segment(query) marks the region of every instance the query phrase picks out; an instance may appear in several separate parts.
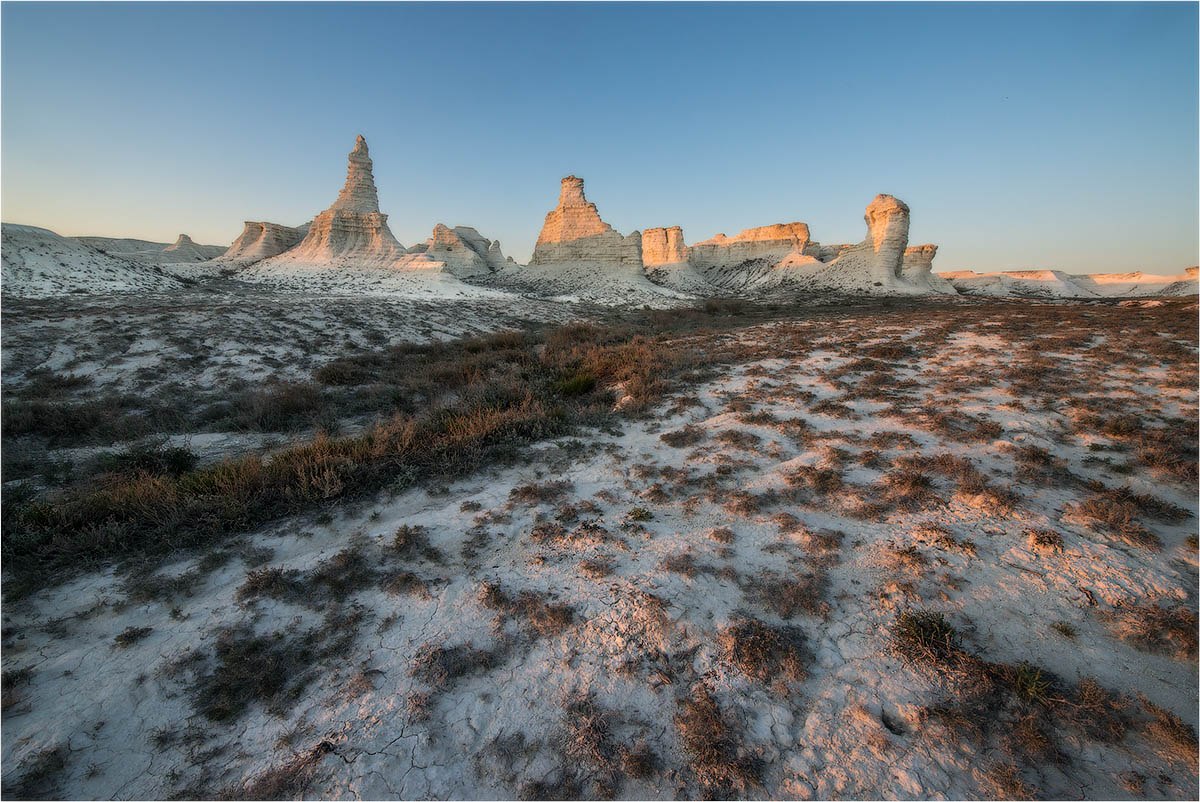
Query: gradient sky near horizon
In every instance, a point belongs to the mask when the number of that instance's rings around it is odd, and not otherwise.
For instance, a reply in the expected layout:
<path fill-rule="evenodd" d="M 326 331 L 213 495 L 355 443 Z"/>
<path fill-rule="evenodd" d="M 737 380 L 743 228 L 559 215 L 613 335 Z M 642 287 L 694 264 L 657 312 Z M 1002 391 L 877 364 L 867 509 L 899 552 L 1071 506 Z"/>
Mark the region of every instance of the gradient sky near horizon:
<path fill-rule="evenodd" d="M 682 224 L 688 243 L 753 226 L 803 219 L 821 242 L 856 242 L 864 238 L 863 209 L 877 192 L 895 194 L 912 207 L 911 243 L 940 243 L 935 269 L 1182 272 L 1199 250 L 1198 4 L 527 4 L 4 4 L 0 7 L 0 213 L 5 221 L 44 226 L 65 235 L 106 235 L 170 241 L 183 231 L 202 243 L 229 244 L 247 219 L 300 225 L 331 204 L 344 180 L 347 154 L 360 131 L 370 143 L 382 210 L 405 246 L 426 239 L 435 223 L 473 225 L 523 263 L 566 174 L 580 175 L 604 219 L 620 231 Z"/>

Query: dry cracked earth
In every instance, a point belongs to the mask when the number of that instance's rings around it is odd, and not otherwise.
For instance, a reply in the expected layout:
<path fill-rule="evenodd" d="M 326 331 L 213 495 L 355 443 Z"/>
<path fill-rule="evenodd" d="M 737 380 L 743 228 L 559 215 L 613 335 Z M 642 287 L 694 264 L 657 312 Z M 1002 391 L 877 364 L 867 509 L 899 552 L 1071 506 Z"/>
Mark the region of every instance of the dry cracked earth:
<path fill-rule="evenodd" d="M 67 565 L 49 558 L 33 587 L 7 565 L 3 626 L 3 780 L 7 798 L 1197 798 L 1197 357 L 1195 301 L 1086 304 L 965 301 L 731 310 L 658 336 L 656 349 L 688 367 L 648 378 L 565 385 L 604 412 L 453 476 L 421 476 L 356 495 L 338 486 L 323 503 L 245 526 L 201 547 Z M 145 441 L 185 462 L 178 473 L 311 439 L 320 427 L 350 436 L 377 424 L 363 395 L 289 413 L 275 408 L 292 393 L 331 393 L 366 380 L 320 370 L 334 359 L 399 343 L 566 322 L 587 315 L 561 306 L 445 313 L 373 302 L 356 310 L 199 300 L 173 307 L 5 306 L 5 507 L 49 503 L 118 472 L 100 458 Z M 24 555 L 6 518 L 6 564 Z M 90 398 L 108 398 L 107 414 L 83 414 Z M 252 393 L 283 386 L 271 404 Z M 593 319 L 590 337 L 617 323 Z M 169 415 L 148 402 L 175 398 Z"/>

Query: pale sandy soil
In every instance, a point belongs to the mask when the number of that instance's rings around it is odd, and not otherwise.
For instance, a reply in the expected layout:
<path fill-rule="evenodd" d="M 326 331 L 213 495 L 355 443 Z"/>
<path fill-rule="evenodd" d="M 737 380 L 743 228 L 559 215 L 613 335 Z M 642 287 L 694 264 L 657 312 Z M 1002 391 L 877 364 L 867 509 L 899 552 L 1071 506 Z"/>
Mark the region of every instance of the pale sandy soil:
<path fill-rule="evenodd" d="M 713 795 L 761 798 L 1196 798 L 1197 611 L 1196 474 L 1143 460 L 1113 419 L 1130 414 L 1144 427 L 1175 427 L 1185 439 L 1197 415 L 1194 302 L 1153 309 L 1105 307 L 1090 321 L 1059 325 L 1061 307 L 1005 304 L 822 313 L 683 338 L 676 347 L 701 349 L 715 369 L 609 431 L 588 430 L 534 447 L 519 465 L 486 469 L 457 483 L 383 494 L 241 534 L 223 548 L 158 565 L 91 572 L 4 606 L 4 779 L 7 795 L 115 798 L 234 796 L 329 798 L 671 798 Z M 181 343 L 132 341 L 120 359 L 96 359 L 94 342 L 64 342 L 65 318 L 15 327 L 6 319 L 6 335 L 29 339 L 5 359 L 85 371 L 121 383 Z M 295 331 L 295 344 L 275 357 L 301 374 L 337 350 L 327 339 L 335 311 L 272 322 Z M 256 363 L 241 337 L 267 318 L 232 306 L 205 336 L 231 346 L 197 375 L 218 377 Z M 898 622 L 915 610 L 942 614 L 957 634 L 954 646 L 923 660 L 897 640 Z M 476 324 L 370 306 L 359 328 L 442 337 Z M 1132 617 L 1152 605 L 1182 618 L 1192 637 L 1136 637 Z M 1124 487 L 1123 528 L 1089 514 L 1086 500 Z M 107 336 L 128 338 L 135 327 L 119 316 Z"/>

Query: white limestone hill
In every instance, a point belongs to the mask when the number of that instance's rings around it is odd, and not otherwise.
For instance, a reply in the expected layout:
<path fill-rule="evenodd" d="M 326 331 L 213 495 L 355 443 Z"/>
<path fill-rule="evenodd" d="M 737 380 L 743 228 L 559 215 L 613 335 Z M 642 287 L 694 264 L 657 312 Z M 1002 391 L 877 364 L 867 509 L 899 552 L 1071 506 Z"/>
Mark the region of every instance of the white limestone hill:
<path fill-rule="evenodd" d="M 104 294 L 130 292 L 170 292 L 184 285 L 157 265 L 136 264 L 121 258 L 102 253 L 91 246 L 74 238 L 63 237 L 47 229 L 30 226 L 5 223 L 0 226 L 0 260 L 2 264 L 0 291 L 7 297 L 46 298 L 75 294 Z"/>
<path fill-rule="evenodd" d="M 223 246 L 197 244 L 186 234 L 180 234 L 174 243 L 161 243 L 129 238 L 115 238 L 92 236 L 77 237 L 73 238 L 103 253 L 129 261 L 145 264 L 168 264 L 191 263 L 206 261 L 218 256 L 226 250 Z"/>
<path fill-rule="evenodd" d="M 1116 274 L 1071 274 L 1057 270 L 1031 270 L 991 272 L 959 271 L 937 274 L 954 285 L 961 294 L 998 297 L 1062 298 L 1067 299 L 1107 298 L 1174 297 L 1198 294 L 1196 270 L 1190 268 L 1184 274 L 1165 276 L 1135 272 Z"/>
<path fill-rule="evenodd" d="M 486 285 L 514 292 L 566 302 L 583 302 L 609 306 L 649 306 L 653 308 L 667 308 L 689 304 L 696 300 L 697 296 L 653 283 L 642 269 L 631 266 L 615 266 L 610 263 L 595 261 L 575 261 L 569 263 L 545 265 L 512 266 L 479 281 Z"/>
<path fill-rule="evenodd" d="M 1189 268 L 1185 273 L 1169 276 L 1144 273 L 1140 271 L 1116 274 L 1089 274 L 1072 276 L 1075 284 L 1097 295 L 1107 297 L 1182 296 L 1198 294 L 1198 287 L 1196 268 Z"/>

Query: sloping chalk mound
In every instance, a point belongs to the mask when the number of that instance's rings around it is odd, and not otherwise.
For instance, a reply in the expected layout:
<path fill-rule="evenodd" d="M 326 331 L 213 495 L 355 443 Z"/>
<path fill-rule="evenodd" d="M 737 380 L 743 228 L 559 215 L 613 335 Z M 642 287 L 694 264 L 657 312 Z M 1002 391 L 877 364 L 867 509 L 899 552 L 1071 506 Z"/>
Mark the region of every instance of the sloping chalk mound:
<path fill-rule="evenodd" d="M 63 237 L 47 229 L 7 223 L 0 225 L 0 255 L 2 259 L 2 273 L 0 277 L 0 292 L 7 297 L 47 298 L 76 294 L 104 294 L 134 292 L 171 292 L 183 286 L 182 282 L 155 265 L 136 264 L 121 258 L 102 253 L 91 246 L 75 239 Z"/>

